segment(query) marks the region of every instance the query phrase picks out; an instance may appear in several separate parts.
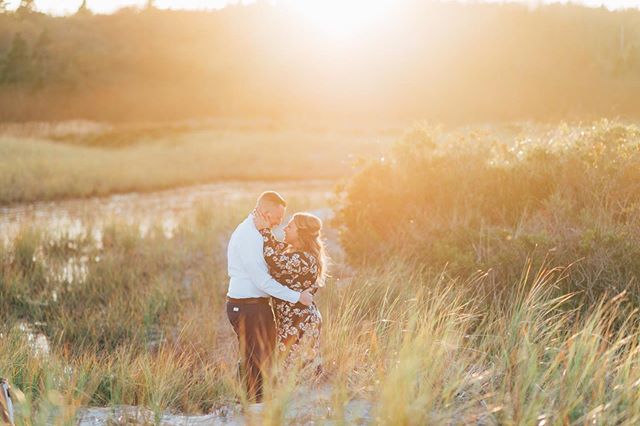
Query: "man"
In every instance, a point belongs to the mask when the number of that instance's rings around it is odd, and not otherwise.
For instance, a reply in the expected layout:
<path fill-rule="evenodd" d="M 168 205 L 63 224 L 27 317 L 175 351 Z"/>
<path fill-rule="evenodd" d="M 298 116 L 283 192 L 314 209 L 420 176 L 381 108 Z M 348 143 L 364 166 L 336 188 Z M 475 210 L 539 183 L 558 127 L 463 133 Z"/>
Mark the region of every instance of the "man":
<path fill-rule="evenodd" d="M 263 238 L 255 226 L 252 213 L 238 226 L 231 236 L 228 247 L 228 272 L 230 279 L 226 305 L 228 318 L 238 338 L 248 397 L 251 402 L 256 403 L 253 407 L 259 410 L 263 397 L 263 385 L 266 371 L 275 348 L 276 334 L 274 315 L 269 302 L 270 296 L 290 302 L 310 305 L 313 301 L 313 295 L 308 291 L 299 293 L 280 284 L 269 275 L 268 268 L 263 256 Z M 279 225 L 285 216 L 286 202 L 277 192 L 269 191 L 260 195 L 256 205 L 256 211 L 264 215 L 273 227 Z"/>

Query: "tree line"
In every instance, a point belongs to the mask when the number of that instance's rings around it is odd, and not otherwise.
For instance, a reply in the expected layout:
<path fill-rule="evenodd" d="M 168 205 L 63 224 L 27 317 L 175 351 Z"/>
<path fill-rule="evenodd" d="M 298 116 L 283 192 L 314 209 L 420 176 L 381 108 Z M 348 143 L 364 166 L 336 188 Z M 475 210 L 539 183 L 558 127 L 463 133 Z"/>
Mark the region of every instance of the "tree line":
<path fill-rule="evenodd" d="M 611 11 L 572 5 L 548 5 L 532 8 L 517 4 L 465 4 L 400 0 L 394 13 L 365 35 L 334 40 L 286 7 L 262 2 L 206 12 L 157 10 L 150 1 L 143 9 L 126 8 L 109 15 L 93 15 L 84 2 L 73 16 L 53 17 L 35 11 L 33 0 L 23 0 L 16 11 L 7 11 L 6 1 L 0 0 L 0 121 L 83 118 L 102 120 L 166 120 L 218 115 L 415 119 L 458 122 L 523 119 L 591 118 L 604 115 L 638 118 L 640 101 L 640 10 Z"/>

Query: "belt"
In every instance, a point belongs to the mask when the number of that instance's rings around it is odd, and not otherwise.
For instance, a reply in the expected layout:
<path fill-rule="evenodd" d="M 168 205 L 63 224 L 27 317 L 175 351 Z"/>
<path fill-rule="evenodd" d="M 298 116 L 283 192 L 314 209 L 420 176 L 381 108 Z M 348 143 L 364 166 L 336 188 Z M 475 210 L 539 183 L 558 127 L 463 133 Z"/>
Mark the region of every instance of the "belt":
<path fill-rule="evenodd" d="M 237 304 L 269 304 L 269 298 L 267 297 L 261 297 L 243 298 L 239 299 L 235 298 L 232 298 L 227 296 L 227 302 Z"/>

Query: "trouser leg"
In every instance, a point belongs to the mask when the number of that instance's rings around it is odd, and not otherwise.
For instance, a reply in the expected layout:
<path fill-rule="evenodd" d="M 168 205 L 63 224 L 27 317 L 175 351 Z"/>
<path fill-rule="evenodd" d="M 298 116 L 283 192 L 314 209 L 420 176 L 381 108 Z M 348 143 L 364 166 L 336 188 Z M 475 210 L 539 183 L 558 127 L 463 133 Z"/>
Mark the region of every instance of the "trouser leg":
<path fill-rule="evenodd" d="M 227 314 L 230 322 L 238 338 L 240 351 L 241 361 L 248 397 L 252 401 L 260 402 L 263 398 L 264 390 L 264 381 L 267 376 L 275 346 L 275 325 L 272 311 L 270 306 L 265 304 L 235 304 L 227 303 Z"/>

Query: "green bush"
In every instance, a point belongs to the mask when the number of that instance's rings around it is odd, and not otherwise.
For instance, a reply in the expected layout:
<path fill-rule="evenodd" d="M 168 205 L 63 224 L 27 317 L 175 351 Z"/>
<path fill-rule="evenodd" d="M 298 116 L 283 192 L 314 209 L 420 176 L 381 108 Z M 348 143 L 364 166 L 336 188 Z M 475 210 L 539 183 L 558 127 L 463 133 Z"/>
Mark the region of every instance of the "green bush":
<path fill-rule="evenodd" d="M 523 134 L 514 140 L 504 140 L 492 135 L 447 134 L 428 126 L 417 126 L 396 143 L 388 157 L 371 160 L 345 186 L 337 216 L 343 243 L 349 259 L 356 264 L 375 262 L 397 256 L 420 262 L 435 270 L 445 270 L 454 275 L 472 273 L 479 269 L 490 273 L 494 279 L 488 282 L 514 282 L 529 259 L 536 265 L 544 263 L 571 267 L 566 290 L 583 292 L 592 301 L 605 292 L 618 292 L 630 286 L 636 299 L 640 294 L 637 279 L 640 273 L 640 130 L 635 126 L 606 121 L 602 121 L 589 126 L 560 126 L 548 132 Z"/>

